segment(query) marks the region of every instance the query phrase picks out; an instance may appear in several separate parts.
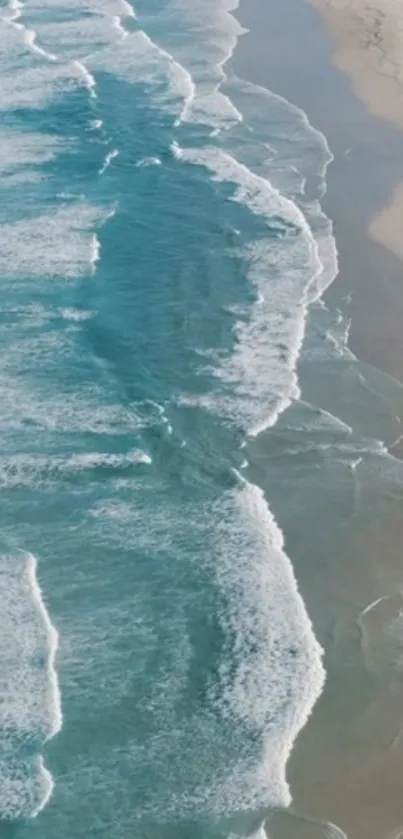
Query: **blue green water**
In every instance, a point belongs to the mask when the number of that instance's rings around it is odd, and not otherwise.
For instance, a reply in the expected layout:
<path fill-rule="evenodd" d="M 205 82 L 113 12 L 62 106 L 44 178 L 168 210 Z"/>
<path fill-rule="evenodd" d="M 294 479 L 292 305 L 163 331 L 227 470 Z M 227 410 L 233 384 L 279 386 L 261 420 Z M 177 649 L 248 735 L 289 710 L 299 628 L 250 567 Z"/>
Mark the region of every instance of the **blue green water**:
<path fill-rule="evenodd" d="M 2 6 L 0 27 L 1 93 L 0 162 L 3 192 L 0 210 L 1 334 L 1 543 L 0 801 L 1 835 L 28 837 L 171 837 L 248 835 L 257 830 L 266 812 L 291 800 L 284 772 L 290 751 L 324 684 L 320 651 L 270 504 L 287 492 L 291 452 L 310 452 L 310 442 L 339 456 L 351 475 L 366 451 L 387 456 L 371 427 L 364 442 L 342 421 L 312 405 L 320 401 L 310 364 L 327 365 L 321 381 L 340 380 L 353 363 L 346 347 L 347 323 L 327 312 L 319 298 L 336 274 L 336 251 L 330 224 L 318 206 L 330 155 L 325 138 L 311 127 L 303 113 L 275 95 L 233 77 L 225 65 L 241 32 L 228 7 L 191 1 L 139 3 L 135 10 L 122 0 L 81 3 L 27 0 Z M 291 421 L 273 440 L 272 480 L 265 498 L 248 465 L 248 443 L 280 422 L 284 410 Z M 303 349 L 301 369 L 310 402 L 301 401 L 296 366 Z M 304 342 L 309 305 L 313 324 Z"/>

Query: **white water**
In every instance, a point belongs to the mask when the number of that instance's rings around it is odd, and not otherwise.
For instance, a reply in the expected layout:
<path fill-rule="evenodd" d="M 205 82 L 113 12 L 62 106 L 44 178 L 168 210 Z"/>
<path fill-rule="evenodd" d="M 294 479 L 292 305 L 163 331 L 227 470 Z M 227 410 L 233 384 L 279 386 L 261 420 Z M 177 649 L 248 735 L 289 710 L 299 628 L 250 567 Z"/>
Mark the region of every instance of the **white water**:
<path fill-rule="evenodd" d="M 148 34 L 146 17 L 140 15 L 138 32 L 125 27 L 125 16 L 133 17 L 126 3 L 101 3 L 97 8 L 101 11 L 84 23 L 78 6 L 76 21 L 46 23 L 41 17 L 43 4 L 9 5 L 9 17 L 0 34 L 1 59 L 7 69 L 0 107 L 40 108 L 82 86 L 92 108 L 97 104 L 99 75 L 105 72 L 148 91 L 150 103 L 170 116 L 179 141 L 173 148 L 181 165 L 203 165 L 219 187 L 233 186 L 232 198 L 272 228 L 276 222 L 278 237 L 253 242 L 243 254 L 257 299 L 247 322 L 238 323 L 235 353 L 223 363 L 212 365 L 227 394 L 206 405 L 251 435 L 275 422 L 280 412 L 298 395 L 296 364 L 302 341 L 310 289 L 321 273 L 318 243 L 299 206 L 226 148 L 186 146 L 181 137 L 191 126 L 206 127 L 209 135 L 242 128 L 243 114 L 219 87 L 225 79 L 224 68 L 242 31 L 226 7 L 175 3 L 170 7 L 171 25 L 188 25 L 194 35 L 180 51 Z M 323 685 L 321 655 L 295 581 L 280 532 L 259 490 L 242 481 L 209 510 L 189 509 L 189 521 L 208 540 L 207 561 L 216 568 L 217 586 L 227 595 L 232 607 L 222 618 L 224 628 L 234 637 L 236 672 L 230 679 L 221 663 L 219 693 L 210 697 L 220 716 L 259 731 L 260 748 L 247 770 L 241 757 L 227 764 L 217 759 L 217 778 L 202 768 L 196 791 L 191 792 L 180 777 L 178 800 L 157 800 L 160 808 L 181 815 L 197 810 L 219 814 L 242 807 L 284 805 L 290 800 L 284 769 L 294 738 L 305 721 Z M 37 282 L 68 281 L 94 273 L 101 254 L 97 231 L 105 220 L 105 211 L 88 201 L 75 201 L 0 227 L 0 270 L 7 279 L 26 277 Z M 46 369 L 50 358 L 72 351 L 67 337 L 60 341 L 47 336 L 38 340 L 16 341 L 7 359 L 2 359 L 3 426 L 33 421 L 43 429 L 113 433 L 117 428 L 136 429 L 137 419 L 130 410 L 113 405 L 97 407 L 97 385 L 84 387 L 73 395 L 41 390 L 40 400 L 33 368 Z M 16 477 L 16 486 L 28 485 L 45 471 L 69 473 L 106 466 L 127 467 L 127 458 L 95 454 L 42 463 L 23 456 L 22 463 L 3 463 L 6 486 Z M 36 814 L 51 793 L 51 780 L 38 759 L 32 769 L 33 783 L 25 788 L 15 782 L 7 814 Z M 164 766 L 171 765 L 180 739 L 190 742 L 195 730 L 207 755 L 212 720 L 196 719 L 181 731 L 181 721 L 166 732 L 166 740 L 157 749 Z M 145 547 L 180 545 L 182 517 L 152 522 L 154 526 L 141 536 Z M 161 694 L 167 715 L 174 708 L 189 653 L 184 640 L 174 674 L 176 683 L 163 681 Z M 127 541 L 128 516 L 111 514 L 110 532 L 124 524 Z M 38 604 L 38 592 L 31 580 L 34 606 L 43 621 L 44 615 Z M 7 764 L 17 773 L 18 751 L 12 750 Z M 131 463 L 149 463 L 149 455 L 137 451 Z M 47 14 L 64 6 L 63 2 L 46 3 Z M 150 812 L 154 812 L 158 790 L 150 790 Z M 30 375 L 16 376 L 22 358 Z M 137 762 L 135 746 L 130 743 L 129 759 Z M 115 509 L 103 501 L 95 509 Z M 48 730 L 53 734 L 57 727 L 54 718 Z M 54 650 L 48 654 L 53 668 Z M 33 698 L 41 705 L 41 692 Z M 90 124 L 102 128 L 99 119 Z M 129 523 L 136 522 L 134 510 Z"/>
<path fill-rule="evenodd" d="M 55 661 L 58 645 L 58 635 L 50 620 L 36 576 L 37 562 L 32 555 L 19 552 L 11 555 L 1 555 L 0 560 L 0 600 L 2 608 L 2 618 L 0 628 L 0 691 L 1 695 L 0 724 L 1 757 L 0 764 L 0 818 L 24 818 L 37 814 L 47 801 L 52 789 L 52 780 L 41 759 L 39 751 L 44 742 L 54 736 L 62 727 L 61 701 L 55 666 Z M 33 748 L 33 755 L 25 756 L 25 749 L 28 744 Z"/>
<path fill-rule="evenodd" d="M 2 224 L 0 228 L 0 269 L 3 276 L 58 277 L 68 279 L 87 272 L 89 267 L 98 257 L 98 245 L 94 237 L 93 228 L 100 225 L 107 217 L 107 212 L 98 207 L 76 201 L 51 213 L 45 213 L 34 218 Z"/>
<path fill-rule="evenodd" d="M 206 406 L 243 426 L 246 433 L 255 435 L 276 422 L 279 415 L 299 395 L 296 367 L 303 340 L 310 288 L 322 271 L 317 244 L 304 216 L 295 203 L 281 195 L 267 180 L 254 174 L 245 166 L 217 147 L 202 149 L 180 149 L 177 145 L 172 150 L 179 161 L 207 167 L 215 181 L 233 186 L 231 199 L 248 207 L 252 213 L 265 219 L 268 230 L 267 237 L 251 243 L 244 253 L 249 279 L 256 289 L 258 301 L 251 306 L 247 322 L 241 322 L 237 328 L 235 350 L 225 363 L 213 364 L 211 371 L 227 386 L 228 398 L 220 392 L 213 404 L 209 396 L 203 401 Z"/>

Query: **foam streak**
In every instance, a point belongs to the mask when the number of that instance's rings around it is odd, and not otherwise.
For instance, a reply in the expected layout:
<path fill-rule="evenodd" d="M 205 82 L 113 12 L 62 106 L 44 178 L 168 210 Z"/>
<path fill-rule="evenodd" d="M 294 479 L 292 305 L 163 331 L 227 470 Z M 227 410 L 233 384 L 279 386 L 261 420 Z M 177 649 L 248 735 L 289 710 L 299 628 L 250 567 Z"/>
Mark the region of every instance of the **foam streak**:
<path fill-rule="evenodd" d="M 55 665 L 58 643 L 58 634 L 49 617 L 36 576 L 37 560 L 32 554 L 18 553 L 0 556 L 0 596 L 2 613 L 0 655 L 0 677 L 2 701 L 0 720 L 1 755 L 0 762 L 1 793 L 0 800 L 0 818 L 25 818 L 37 815 L 49 799 L 53 788 L 53 780 L 38 752 L 43 743 L 55 736 L 62 728 L 61 700 Z M 27 752 L 26 744 L 32 746 Z"/>
<path fill-rule="evenodd" d="M 89 92 L 90 97 L 94 99 L 96 98 L 96 83 L 95 79 L 93 75 L 81 61 L 75 60 L 74 63 L 80 74 Z"/>

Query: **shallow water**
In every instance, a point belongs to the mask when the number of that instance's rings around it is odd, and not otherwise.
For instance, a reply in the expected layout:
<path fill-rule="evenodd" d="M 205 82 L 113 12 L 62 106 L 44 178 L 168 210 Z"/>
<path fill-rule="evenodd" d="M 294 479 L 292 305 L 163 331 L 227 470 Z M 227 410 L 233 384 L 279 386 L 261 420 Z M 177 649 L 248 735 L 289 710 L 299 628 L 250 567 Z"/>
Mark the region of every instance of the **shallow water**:
<path fill-rule="evenodd" d="M 124 0 L 82 4 L 28 2 L 7 4 L 1 9 L 0 44 L 3 73 L 0 145 L 4 199 L 1 206 L 0 263 L 4 291 L 1 318 L 1 535 L 2 667 L 0 812 L 5 834 L 38 837 L 70 836 L 240 836 L 255 833 L 267 812 L 291 801 L 285 770 L 291 747 L 321 691 L 324 677 L 321 653 L 275 515 L 306 516 L 307 499 L 322 494 L 323 515 L 337 527 L 339 511 L 322 493 L 329 479 L 345 511 L 354 510 L 358 468 L 400 469 L 379 439 L 397 436 L 401 394 L 397 384 L 359 365 L 348 350 L 348 317 L 324 308 L 319 298 L 338 270 L 331 225 L 319 208 L 330 154 L 325 138 L 311 127 L 304 113 L 274 94 L 226 74 L 226 63 L 241 32 L 229 7 L 183 2 L 128 5 Z M 305 508 L 297 491 L 303 474 Z"/>

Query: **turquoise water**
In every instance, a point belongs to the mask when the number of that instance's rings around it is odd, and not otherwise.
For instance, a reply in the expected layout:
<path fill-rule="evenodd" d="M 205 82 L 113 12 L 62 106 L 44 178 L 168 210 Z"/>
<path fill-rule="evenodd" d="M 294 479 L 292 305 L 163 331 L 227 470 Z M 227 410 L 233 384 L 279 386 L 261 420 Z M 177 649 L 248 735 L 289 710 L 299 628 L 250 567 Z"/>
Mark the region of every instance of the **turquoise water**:
<path fill-rule="evenodd" d="M 366 399 L 348 399 L 347 416 L 338 419 L 337 383 L 349 381 L 350 392 L 367 380 L 347 349 L 348 321 L 327 311 L 319 299 L 338 271 L 332 227 L 319 208 L 330 154 L 326 141 L 299 110 L 272 93 L 233 77 L 226 64 L 242 31 L 227 7 L 191 1 L 129 5 L 124 0 L 11 2 L 1 8 L 0 42 L 2 74 L 0 147 L 3 196 L 0 211 L 1 328 L 1 598 L 0 805 L 2 835 L 28 837 L 228 837 L 255 833 L 267 811 L 291 801 L 285 773 L 288 755 L 324 684 L 323 658 L 272 509 L 281 507 L 301 457 L 315 473 L 313 453 L 324 452 L 345 486 L 364 457 L 390 461 L 376 431 L 394 429 L 395 416 L 386 396 L 369 396 L 375 426 L 369 428 Z M 269 456 L 267 498 L 256 484 L 248 459 L 263 431 Z M 301 355 L 302 400 L 296 372 Z"/>

